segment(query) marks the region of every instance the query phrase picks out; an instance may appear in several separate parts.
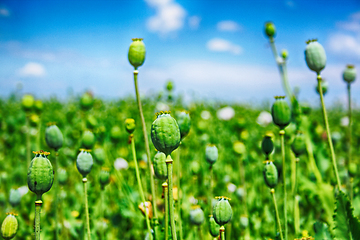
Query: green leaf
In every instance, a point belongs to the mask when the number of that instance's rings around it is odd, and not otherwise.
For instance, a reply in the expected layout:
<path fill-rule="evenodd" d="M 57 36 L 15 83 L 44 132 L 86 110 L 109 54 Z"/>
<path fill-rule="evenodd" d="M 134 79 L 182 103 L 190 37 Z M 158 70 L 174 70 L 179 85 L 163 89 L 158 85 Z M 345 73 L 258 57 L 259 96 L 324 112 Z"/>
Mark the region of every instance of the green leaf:
<path fill-rule="evenodd" d="M 336 206 L 334 212 L 334 234 L 335 240 L 360 239 L 360 223 L 358 218 L 353 215 L 353 209 L 349 200 L 346 194 L 342 191 L 340 191 L 337 198 Z"/>
<path fill-rule="evenodd" d="M 315 240 L 331 240 L 332 238 L 329 231 L 328 226 L 326 223 L 319 222 L 315 222 L 314 225 L 315 236 Z"/>

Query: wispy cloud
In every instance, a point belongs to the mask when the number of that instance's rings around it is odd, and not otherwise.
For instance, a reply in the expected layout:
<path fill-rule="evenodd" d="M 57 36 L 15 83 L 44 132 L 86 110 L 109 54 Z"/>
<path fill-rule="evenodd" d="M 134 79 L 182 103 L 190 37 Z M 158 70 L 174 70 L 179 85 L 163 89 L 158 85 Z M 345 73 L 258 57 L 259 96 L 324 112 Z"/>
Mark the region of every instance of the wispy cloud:
<path fill-rule="evenodd" d="M 44 66 L 42 64 L 34 62 L 28 62 L 23 67 L 19 69 L 19 75 L 22 77 L 43 77 L 47 74 L 46 73 Z"/>
<path fill-rule="evenodd" d="M 149 31 L 158 33 L 163 36 L 164 36 L 170 33 L 175 32 L 183 28 L 185 20 L 186 12 L 184 8 L 180 5 L 172 0 L 145 0 L 148 4 L 148 5 L 156 9 L 156 14 L 147 20 L 147 27 Z"/>
<path fill-rule="evenodd" d="M 228 20 L 226 21 L 221 21 L 217 23 L 217 29 L 220 31 L 224 31 L 233 32 L 240 31 L 242 28 L 239 24 L 234 21 Z"/>
<path fill-rule="evenodd" d="M 341 21 L 336 24 L 339 29 L 348 31 L 357 32 L 357 34 L 360 30 L 360 11 L 350 15 L 350 16 L 348 21 Z"/>
<path fill-rule="evenodd" d="M 198 16 L 190 16 L 188 20 L 189 26 L 191 29 L 196 30 L 198 29 L 201 21 L 201 18 Z"/>
<path fill-rule="evenodd" d="M 10 16 L 10 12 L 7 8 L 3 7 L 0 7 L 0 17 L 9 17 Z"/>
<path fill-rule="evenodd" d="M 359 59 L 360 59 L 360 36 L 353 36 L 351 35 L 338 33 L 331 36 L 329 40 L 328 45 L 331 51 L 336 54 L 351 57 L 355 57 Z"/>
<path fill-rule="evenodd" d="M 242 47 L 231 42 L 220 38 L 213 38 L 207 42 L 207 47 L 210 51 L 221 52 L 229 52 L 233 54 L 238 55 L 242 53 L 243 51 Z"/>

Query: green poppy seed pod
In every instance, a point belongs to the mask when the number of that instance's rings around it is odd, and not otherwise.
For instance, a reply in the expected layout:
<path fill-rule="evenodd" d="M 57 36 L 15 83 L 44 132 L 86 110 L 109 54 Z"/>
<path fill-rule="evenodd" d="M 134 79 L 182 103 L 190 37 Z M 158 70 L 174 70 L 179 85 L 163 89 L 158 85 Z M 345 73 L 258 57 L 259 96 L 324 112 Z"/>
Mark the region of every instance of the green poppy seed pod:
<path fill-rule="evenodd" d="M 88 110 L 92 108 L 94 101 L 92 93 L 88 92 L 86 92 L 81 96 L 80 101 L 80 105 L 83 110 Z"/>
<path fill-rule="evenodd" d="M 18 230 L 18 222 L 14 214 L 9 212 L 7 216 L 2 223 L 1 228 L 1 234 L 4 239 L 8 240 L 14 238 Z"/>
<path fill-rule="evenodd" d="M 89 115 L 86 120 L 86 126 L 91 129 L 97 128 L 96 127 L 98 124 L 98 122 L 94 115 Z"/>
<path fill-rule="evenodd" d="M 270 188 L 275 188 L 278 182 L 278 172 L 276 166 L 270 161 L 266 161 L 263 172 L 264 178 L 266 185 Z"/>
<path fill-rule="evenodd" d="M 179 146 L 181 137 L 179 127 L 175 119 L 167 112 L 161 112 L 157 115 L 157 119 L 152 123 L 151 130 L 151 138 L 154 145 L 156 149 L 168 155 Z"/>
<path fill-rule="evenodd" d="M 348 171 L 350 177 L 355 177 L 357 173 L 357 164 L 353 162 L 352 162 L 349 164 Z"/>
<path fill-rule="evenodd" d="M 242 155 L 246 153 L 246 147 L 244 143 L 240 141 L 235 141 L 233 144 L 233 148 L 234 152 L 240 155 Z"/>
<path fill-rule="evenodd" d="M 35 100 L 33 96 L 29 94 L 25 94 L 22 99 L 21 105 L 22 103 L 22 107 L 25 111 L 29 111 L 33 108 Z"/>
<path fill-rule="evenodd" d="M 347 65 L 346 68 L 343 73 L 343 80 L 348 83 L 350 84 L 351 83 L 355 81 L 356 77 L 356 70 L 354 65 Z"/>
<path fill-rule="evenodd" d="M 93 160 L 92 156 L 89 152 L 89 150 L 81 149 L 80 148 L 80 152 L 77 157 L 76 164 L 77 168 L 81 175 L 85 178 L 90 172 L 92 168 L 93 164 Z"/>
<path fill-rule="evenodd" d="M 217 224 L 213 216 L 214 215 L 210 215 L 209 220 L 209 231 L 211 235 L 215 238 L 219 236 L 220 225 Z"/>
<path fill-rule="evenodd" d="M 43 102 L 40 100 L 36 100 L 34 103 L 34 108 L 36 113 L 39 114 L 42 112 L 43 108 Z"/>
<path fill-rule="evenodd" d="M 113 126 L 111 129 L 110 133 L 110 137 L 114 143 L 118 143 L 120 141 L 121 137 L 121 130 L 119 126 Z"/>
<path fill-rule="evenodd" d="M 56 151 L 57 151 L 62 147 L 63 143 L 63 135 L 57 125 L 50 125 L 45 131 L 45 139 L 48 146 Z"/>
<path fill-rule="evenodd" d="M 182 111 L 177 114 L 176 119 L 180 129 L 181 139 L 182 139 L 186 136 L 187 136 L 190 130 L 191 124 L 190 116 L 188 112 L 186 111 Z"/>
<path fill-rule="evenodd" d="M 230 199 L 225 197 L 216 197 L 218 200 L 213 209 L 213 216 L 215 220 L 218 225 L 222 226 L 226 224 L 231 220 L 232 216 L 232 210 L 231 206 L 229 202 Z"/>
<path fill-rule="evenodd" d="M 199 207 L 201 206 L 195 205 L 190 211 L 190 222 L 195 225 L 200 225 L 204 222 L 205 218 L 205 216 L 203 210 Z"/>
<path fill-rule="evenodd" d="M 166 85 L 166 87 L 167 91 L 171 92 L 173 90 L 174 86 L 173 82 L 170 80 L 169 80 Z"/>
<path fill-rule="evenodd" d="M 262 141 L 261 146 L 262 150 L 265 154 L 267 156 L 272 153 L 274 149 L 274 145 L 272 140 L 273 134 L 274 133 L 269 132 L 267 133 L 266 133 Z"/>
<path fill-rule="evenodd" d="M 48 152 L 40 151 L 38 152 L 34 152 L 35 156 L 32 160 L 28 169 L 27 177 L 27 181 L 29 189 L 36 194 L 37 194 L 38 199 L 41 199 L 42 194 L 48 191 L 49 191 L 52 186 L 54 178 L 54 173 L 53 168 L 50 161 L 47 158 Z"/>
<path fill-rule="evenodd" d="M 138 67 L 142 66 L 145 60 L 146 51 L 145 46 L 142 40 L 144 40 L 141 38 L 135 38 L 131 40 L 133 41 L 130 45 L 128 53 L 128 59 L 130 63 L 135 69 L 135 71 Z"/>
<path fill-rule="evenodd" d="M 328 83 L 325 79 L 321 79 L 321 84 L 323 96 L 324 95 L 327 93 L 328 89 Z M 319 87 L 317 83 L 316 85 L 316 88 L 315 89 L 318 94 L 320 93 L 319 91 Z"/>
<path fill-rule="evenodd" d="M 60 184 L 63 185 L 65 184 L 68 178 L 68 175 L 66 170 L 61 168 L 62 169 L 58 169 L 57 173 L 57 177 Z"/>
<path fill-rule="evenodd" d="M 108 168 L 103 168 L 100 172 L 99 177 L 99 181 L 101 185 L 101 188 L 104 189 L 104 188 L 108 183 L 109 185 L 110 179 L 110 173 Z"/>
<path fill-rule="evenodd" d="M 82 136 L 82 146 L 87 149 L 92 149 L 95 143 L 95 136 L 91 131 L 87 130 L 85 131 L 84 132 Z"/>
<path fill-rule="evenodd" d="M 298 157 L 304 153 L 305 153 L 306 149 L 305 139 L 305 135 L 303 133 L 299 132 L 298 132 L 295 137 L 292 144 L 291 143 L 291 148 L 294 153 L 296 157 Z"/>
<path fill-rule="evenodd" d="M 216 161 L 218 158 L 218 150 L 216 146 L 212 144 L 210 144 L 206 146 L 205 153 L 206 160 L 209 164 L 213 165 Z"/>
<path fill-rule="evenodd" d="M 306 63 L 310 70 L 315 71 L 318 75 L 325 68 L 326 64 L 326 55 L 325 51 L 323 47 L 320 43 L 318 43 L 316 39 L 306 41 L 307 45 L 305 51 L 305 57 Z"/>
<path fill-rule="evenodd" d="M 276 29 L 274 24 L 271 22 L 266 22 L 265 25 L 265 34 L 270 38 L 271 38 L 275 37 L 276 33 Z"/>
<path fill-rule="evenodd" d="M 272 106 L 271 112 L 272 110 L 272 116 L 274 124 L 276 124 L 280 129 L 284 129 L 290 122 L 291 118 L 291 110 L 288 104 L 285 100 L 283 96 L 279 96 L 275 97 L 276 100 Z"/>
<path fill-rule="evenodd" d="M 103 148 L 96 148 L 93 153 L 94 157 L 94 159 L 98 165 L 103 165 L 106 159 L 106 154 Z"/>
<path fill-rule="evenodd" d="M 287 60 L 288 58 L 288 51 L 285 49 L 284 48 L 281 52 L 281 55 L 284 60 Z"/>
<path fill-rule="evenodd" d="M 165 153 L 161 152 L 157 152 L 154 157 L 153 164 L 154 172 L 156 177 L 163 180 L 167 179 L 168 174 L 167 173 L 166 157 Z"/>
<path fill-rule="evenodd" d="M 19 204 L 21 200 L 21 194 L 18 189 L 10 189 L 9 201 L 12 207 L 16 207 L 15 206 L 19 205 Z"/>
<path fill-rule="evenodd" d="M 135 120 L 131 118 L 127 118 L 125 121 L 125 125 L 126 131 L 130 134 L 132 134 L 135 130 L 136 125 L 135 124 Z"/>

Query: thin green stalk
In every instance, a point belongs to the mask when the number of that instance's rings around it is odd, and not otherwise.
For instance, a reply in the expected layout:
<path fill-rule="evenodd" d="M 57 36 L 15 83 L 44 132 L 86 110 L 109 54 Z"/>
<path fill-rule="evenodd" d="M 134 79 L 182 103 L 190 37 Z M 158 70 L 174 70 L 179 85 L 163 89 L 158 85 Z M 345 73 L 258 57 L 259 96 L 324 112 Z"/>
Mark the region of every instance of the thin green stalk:
<path fill-rule="evenodd" d="M 102 188 L 101 191 L 101 201 L 100 205 L 101 215 L 101 230 L 100 228 L 101 234 L 101 240 L 105 240 L 104 222 L 104 195 L 104 188 Z"/>
<path fill-rule="evenodd" d="M 58 213 L 58 201 L 59 183 L 57 175 L 55 178 L 54 186 L 55 194 L 55 215 L 55 240 L 58 240 L 59 238 L 59 230 L 58 226 L 59 222 Z M 58 173 L 58 155 L 59 155 L 58 151 L 55 151 L 54 167 L 54 171 L 56 175 Z"/>
<path fill-rule="evenodd" d="M 220 233 L 220 240 L 225 240 L 225 227 L 223 226 L 221 226 L 219 231 Z"/>
<path fill-rule="evenodd" d="M 152 197 L 153 214 L 154 228 L 155 236 L 156 240 L 158 238 L 157 229 L 158 221 L 156 203 L 156 199 L 155 184 L 154 177 L 152 173 L 151 159 L 150 152 L 148 137 L 146 127 L 145 121 L 142 109 L 141 101 L 140 96 L 138 89 L 138 80 L 137 82 L 138 76 L 138 70 L 134 70 L 133 75 L 134 73 L 134 81 L 136 96 L 137 103 L 141 120 L 145 146 L 149 173 L 151 189 Z"/>
<path fill-rule="evenodd" d="M 40 224 L 40 215 L 42 203 L 42 200 L 36 200 L 35 203 L 35 238 L 36 240 L 40 240 L 40 235 L 41 231 Z"/>
<path fill-rule="evenodd" d="M 29 167 L 31 159 L 31 154 L 30 137 L 30 127 L 29 118 L 29 114 L 26 114 L 26 155 L 27 167 Z"/>
<path fill-rule="evenodd" d="M 209 214 L 207 215 L 212 215 L 212 204 L 213 194 L 212 185 L 213 169 L 211 164 L 209 170 L 210 170 L 209 177 L 209 181 L 208 198 L 209 210 Z"/>
<path fill-rule="evenodd" d="M 351 161 L 351 151 L 352 133 L 352 118 L 351 99 L 351 84 L 349 83 L 347 84 L 348 98 L 348 115 L 349 119 L 348 130 L 348 154 L 347 169 L 349 170 L 350 165 Z M 352 202 L 353 191 L 352 184 L 351 182 L 350 185 L 350 192 L 350 201 Z"/>
<path fill-rule="evenodd" d="M 172 237 L 173 240 L 177 240 L 176 233 L 176 229 L 174 215 L 174 207 L 173 188 L 172 174 L 173 172 L 173 164 L 172 166 L 173 161 L 171 157 L 171 155 L 168 155 L 166 160 L 168 176 L 168 188 L 169 204 L 170 222 Z"/>
<path fill-rule="evenodd" d="M 137 160 L 136 155 L 135 143 L 133 134 L 132 133 L 130 137 L 131 139 L 131 148 L 134 161 L 135 165 L 136 175 L 137 180 L 141 198 L 144 205 L 146 222 L 148 231 L 151 236 L 152 232 L 151 234 L 150 220 L 148 214 L 144 192 L 142 186 L 140 174 Z"/>
<path fill-rule="evenodd" d="M 177 176 L 178 194 L 178 202 L 177 206 L 178 218 L 179 236 L 180 240 L 183 240 L 182 221 L 181 214 L 181 208 L 182 200 L 181 196 L 183 196 L 179 193 L 181 193 L 180 178 L 181 180 L 181 167 L 180 154 L 181 144 L 180 144 L 177 150 L 176 161 L 178 165 L 177 168 Z"/>
<path fill-rule="evenodd" d="M 91 240 L 90 224 L 89 215 L 88 205 L 87 188 L 87 178 L 83 178 L 82 181 L 83 181 L 84 189 L 84 194 L 85 208 L 86 222 L 87 234 L 88 240 Z"/>
<path fill-rule="evenodd" d="M 169 220 L 169 207 L 168 190 L 168 186 L 167 182 L 164 182 L 162 185 L 164 193 L 165 203 L 165 212 L 164 216 L 165 228 L 165 240 L 168 240 L 168 236 Z"/>
<path fill-rule="evenodd" d="M 274 39 L 272 36 L 269 40 L 271 48 L 275 61 L 277 64 L 278 68 L 282 81 L 283 87 L 287 96 L 288 100 L 289 98 L 292 102 L 294 97 L 293 95 L 288 82 L 287 70 L 286 66 L 286 62 L 285 60 L 282 62 L 278 60 L 280 56 L 278 54 L 274 40 Z"/>
<path fill-rule="evenodd" d="M 281 145 L 282 163 L 282 173 L 283 177 L 284 195 L 284 230 L 285 240 L 287 240 L 288 235 L 287 222 L 287 198 L 286 179 L 286 170 L 285 147 L 284 138 L 285 130 L 280 130 L 279 133 L 281 141 Z"/>
<path fill-rule="evenodd" d="M 328 142 L 331 154 L 332 161 L 337 182 L 338 188 L 340 191 L 341 189 L 341 184 L 339 175 L 337 167 L 336 159 L 332 141 L 331 136 L 330 129 L 327 116 L 325 105 L 324 101 L 322 88 L 321 83 L 322 79 L 319 73 L 317 76 L 317 77 L 319 93 L 320 96 L 322 109 L 326 130 Z"/>
<path fill-rule="evenodd" d="M 353 200 L 353 187 L 354 183 L 353 185 L 354 179 L 352 176 L 350 179 L 350 190 L 351 188 L 350 195 L 350 202 L 354 201 Z"/>
<path fill-rule="evenodd" d="M 283 240 L 284 240 L 282 232 L 281 224 L 278 210 L 276 200 L 275 193 L 275 189 L 271 188 L 273 189 L 270 189 L 270 192 L 272 196 L 275 209 L 277 223 L 278 225 L 280 235 L 280 239 Z"/>
<path fill-rule="evenodd" d="M 300 213 L 298 207 L 299 207 L 298 204 L 299 204 L 297 198 L 297 189 L 298 167 L 299 159 L 300 158 L 296 157 L 295 164 L 295 173 L 294 190 L 293 194 L 294 200 L 294 222 L 295 236 L 298 236 L 300 228 L 299 221 L 300 217 Z"/>

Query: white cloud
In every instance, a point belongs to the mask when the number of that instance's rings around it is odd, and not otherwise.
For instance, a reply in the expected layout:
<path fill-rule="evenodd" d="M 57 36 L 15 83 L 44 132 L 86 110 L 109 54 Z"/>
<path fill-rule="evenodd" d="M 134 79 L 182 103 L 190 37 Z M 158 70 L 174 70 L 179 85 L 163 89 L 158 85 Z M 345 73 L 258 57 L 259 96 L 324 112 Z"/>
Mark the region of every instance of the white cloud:
<path fill-rule="evenodd" d="M 234 44 L 226 40 L 218 38 L 213 38 L 207 42 L 207 47 L 210 51 L 223 52 L 229 52 L 233 54 L 237 55 L 241 54 L 243 50 L 241 47 L 241 46 Z"/>
<path fill-rule="evenodd" d="M 342 30 L 350 31 L 358 33 L 360 30 L 360 11 L 353 14 L 349 17 L 350 19 L 349 21 L 341 22 L 336 23 L 337 27 L 338 27 Z"/>
<path fill-rule="evenodd" d="M 190 28 L 194 30 L 198 29 L 198 28 L 200 24 L 201 18 L 198 16 L 191 16 L 191 18 L 190 16 L 188 20 L 189 26 Z"/>
<path fill-rule="evenodd" d="M 220 31 L 226 31 L 233 32 L 240 31 L 242 28 L 239 24 L 233 21 L 229 20 L 225 21 L 221 21 L 217 23 L 217 29 Z"/>
<path fill-rule="evenodd" d="M 360 57 L 360 36 L 355 37 L 351 35 L 338 33 L 333 35 L 329 38 L 328 45 L 329 48 L 333 53 L 344 56 L 354 57 L 359 59 Z"/>
<path fill-rule="evenodd" d="M 19 72 L 20 76 L 25 77 L 41 77 L 45 76 L 46 72 L 44 66 L 41 64 L 33 62 L 29 62 L 26 64 L 20 70 L 19 68 Z"/>
<path fill-rule="evenodd" d="M 10 14 L 9 10 L 3 7 L 4 8 L 0 8 L 0 17 L 3 16 L 1 17 L 6 17 L 10 16 Z"/>
<path fill-rule="evenodd" d="M 166 35 L 171 32 L 174 32 L 181 29 L 184 25 L 186 13 L 185 9 L 180 5 L 176 3 L 172 0 L 145 0 L 150 6 L 156 8 L 156 15 L 151 17 L 147 21 L 147 26 L 150 31 L 159 33 L 162 35 Z"/>
<path fill-rule="evenodd" d="M 295 2 L 291 0 L 287 0 L 289 1 L 285 1 L 285 5 L 290 8 L 294 8 L 295 6 Z"/>

